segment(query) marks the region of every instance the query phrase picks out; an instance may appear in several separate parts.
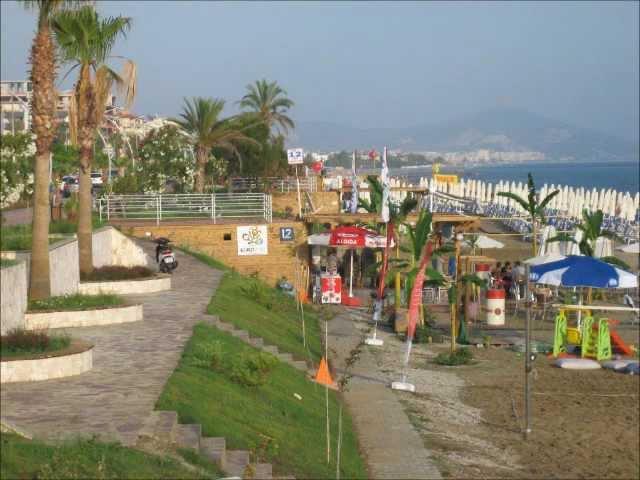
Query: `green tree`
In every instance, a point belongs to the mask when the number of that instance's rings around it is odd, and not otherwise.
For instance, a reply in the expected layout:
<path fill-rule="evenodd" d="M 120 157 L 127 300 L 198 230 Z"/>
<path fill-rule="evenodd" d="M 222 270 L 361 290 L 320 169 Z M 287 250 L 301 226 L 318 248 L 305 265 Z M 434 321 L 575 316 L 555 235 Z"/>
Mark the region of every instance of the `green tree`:
<path fill-rule="evenodd" d="M 93 270 L 92 257 L 92 187 L 91 174 L 97 131 L 103 121 L 105 110 L 105 105 L 113 87 L 117 86 L 124 94 L 127 108 L 135 98 L 136 84 L 136 68 L 134 62 L 126 61 L 122 74 L 117 73 L 105 63 L 111 58 L 111 52 L 118 37 L 125 36 L 132 23 L 131 18 L 119 16 L 101 19 L 92 6 L 86 6 L 74 11 L 62 11 L 54 17 L 53 26 L 63 61 L 72 64 L 71 70 L 78 68 L 79 74 L 74 90 L 70 108 L 70 136 L 73 144 L 79 145 L 80 177 L 78 224 L 78 236 L 80 267 L 81 274 L 89 274 Z"/>
<path fill-rule="evenodd" d="M 187 135 L 195 150 L 196 163 L 194 183 L 194 192 L 203 193 L 205 182 L 205 172 L 206 164 L 211 160 L 211 151 L 214 147 L 220 149 L 228 151 L 237 156 L 239 155 L 238 144 L 260 144 L 235 127 L 234 117 L 226 118 L 220 118 L 225 102 L 219 99 L 195 97 L 190 100 L 186 99 L 179 119 L 173 119 Z"/>
<path fill-rule="evenodd" d="M 240 107 L 247 110 L 260 121 L 264 123 L 270 131 L 274 128 L 285 134 L 296 126 L 293 121 L 287 114 L 288 110 L 294 106 L 294 102 L 287 97 L 287 93 L 275 81 L 269 82 L 265 79 L 256 81 L 254 84 L 247 85 L 247 92 L 239 102 Z"/>
<path fill-rule="evenodd" d="M 549 203 L 559 192 L 559 190 L 555 190 L 547 195 L 545 198 L 540 201 L 531 173 L 528 173 L 528 196 L 526 200 L 516 194 L 509 192 L 498 192 L 499 196 L 509 198 L 517 202 L 528 214 L 532 229 L 532 257 L 537 255 L 537 221 L 545 222 L 544 210 Z"/>

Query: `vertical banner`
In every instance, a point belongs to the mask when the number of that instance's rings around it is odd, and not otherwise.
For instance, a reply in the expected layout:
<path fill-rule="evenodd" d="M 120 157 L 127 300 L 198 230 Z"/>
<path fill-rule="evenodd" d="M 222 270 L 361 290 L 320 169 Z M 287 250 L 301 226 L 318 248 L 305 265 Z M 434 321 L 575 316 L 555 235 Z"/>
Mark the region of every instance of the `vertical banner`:
<path fill-rule="evenodd" d="M 387 147 L 385 146 L 383 151 L 382 166 L 380 178 L 381 183 L 383 188 L 382 203 L 381 216 L 382 222 L 387 223 L 390 217 L 389 210 L 390 182 L 387 161 Z"/>
<path fill-rule="evenodd" d="M 358 207 L 358 200 L 359 196 L 358 187 L 358 180 L 356 172 L 356 163 L 357 151 L 354 151 L 352 157 L 352 191 L 351 210 L 350 208 L 352 214 L 357 213 Z"/>

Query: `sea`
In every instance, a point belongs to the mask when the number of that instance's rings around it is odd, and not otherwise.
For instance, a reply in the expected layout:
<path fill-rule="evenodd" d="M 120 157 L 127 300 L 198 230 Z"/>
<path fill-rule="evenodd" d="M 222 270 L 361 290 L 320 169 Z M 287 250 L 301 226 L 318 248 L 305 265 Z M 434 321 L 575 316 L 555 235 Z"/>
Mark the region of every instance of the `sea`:
<path fill-rule="evenodd" d="M 576 187 L 607 189 L 611 188 L 623 192 L 629 192 L 633 195 L 640 190 L 640 162 L 635 162 L 602 162 L 540 163 L 485 165 L 458 167 L 449 167 L 442 165 L 440 173 L 445 174 L 449 173 L 461 175 L 465 178 L 481 180 L 496 183 L 501 180 L 505 181 L 526 182 L 530 171 L 537 186 L 540 187 L 544 184 L 565 185 Z M 428 177 L 431 173 L 431 166 L 390 169 L 390 174 L 394 176 L 403 177 L 414 183 L 421 177 Z"/>

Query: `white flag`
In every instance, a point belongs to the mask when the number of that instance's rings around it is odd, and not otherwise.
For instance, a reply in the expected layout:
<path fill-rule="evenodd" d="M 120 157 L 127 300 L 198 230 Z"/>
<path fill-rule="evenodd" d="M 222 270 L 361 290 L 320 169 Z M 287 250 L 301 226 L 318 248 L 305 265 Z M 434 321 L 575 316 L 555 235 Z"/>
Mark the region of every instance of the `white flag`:
<path fill-rule="evenodd" d="M 389 208 L 390 186 L 389 172 L 387 162 L 387 147 L 384 147 L 383 153 L 381 174 L 380 177 L 381 183 L 383 188 L 381 216 L 384 223 L 388 222 L 390 217 Z"/>
<path fill-rule="evenodd" d="M 352 187 L 351 208 L 350 210 L 352 214 L 357 213 L 358 207 L 358 179 L 356 173 L 356 151 L 354 151 L 352 158 Z"/>

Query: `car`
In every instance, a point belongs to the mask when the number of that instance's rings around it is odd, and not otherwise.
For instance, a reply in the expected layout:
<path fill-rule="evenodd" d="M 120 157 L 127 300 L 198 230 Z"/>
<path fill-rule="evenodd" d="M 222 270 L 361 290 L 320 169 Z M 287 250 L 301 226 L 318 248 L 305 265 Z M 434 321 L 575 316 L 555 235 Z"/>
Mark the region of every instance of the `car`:
<path fill-rule="evenodd" d="M 92 186 L 94 187 L 98 186 L 102 186 L 103 182 L 102 177 L 102 173 L 100 172 L 92 172 L 91 174 L 91 178 Z"/>
<path fill-rule="evenodd" d="M 66 176 L 62 178 L 64 182 L 63 191 L 63 196 L 66 198 L 70 196 L 71 194 L 79 191 L 79 181 L 77 177 L 73 176 Z"/>

